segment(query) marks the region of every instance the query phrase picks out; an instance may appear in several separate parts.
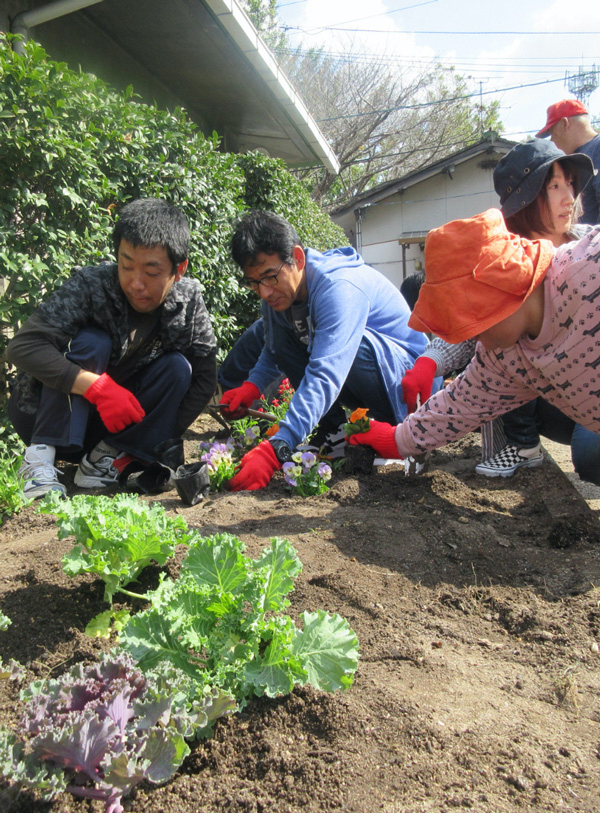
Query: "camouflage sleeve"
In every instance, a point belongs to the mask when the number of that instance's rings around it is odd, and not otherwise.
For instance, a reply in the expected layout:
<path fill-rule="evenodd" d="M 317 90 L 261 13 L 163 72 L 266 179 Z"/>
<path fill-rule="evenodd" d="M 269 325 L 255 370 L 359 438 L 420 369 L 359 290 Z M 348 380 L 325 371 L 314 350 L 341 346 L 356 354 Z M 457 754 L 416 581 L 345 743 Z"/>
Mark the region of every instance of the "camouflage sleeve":
<path fill-rule="evenodd" d="M 7 362 L 51 388 L 66 393 L 70 393 L 75 379 L 81 368 L 68 360 L 64 356 L 70 337 L 64 331 L 48 322 L 39 310 L 28 319 L 7 345 Z"/>
<path fill-rule="evenodd" d="M 216 351 L 216 341 L 210 317 L 203 298 L 198 280 L 184 277 L 173 288 L 171 293 L 164 306 L 168 308 L 167 317 L 165 322 L 168 336 L 168 342 L 171 349 L 177 349 L 184 353 L 189 358 L 210 355 Z"/>
<path fill-rule="evenodd" d="M 90 281 L 95 279 L 84 273 L 87 269 L 79 269 L 46 299 L 39 307 L 39 312 L 48 323 L 62 330 L 71 337 L 75 336 L 84 325 L 93 323 L 97 307 L 94 303 L 93 293 L 90 287 Z M 96 283 L 100 290 L 101 283 L 98 276 Z"/>

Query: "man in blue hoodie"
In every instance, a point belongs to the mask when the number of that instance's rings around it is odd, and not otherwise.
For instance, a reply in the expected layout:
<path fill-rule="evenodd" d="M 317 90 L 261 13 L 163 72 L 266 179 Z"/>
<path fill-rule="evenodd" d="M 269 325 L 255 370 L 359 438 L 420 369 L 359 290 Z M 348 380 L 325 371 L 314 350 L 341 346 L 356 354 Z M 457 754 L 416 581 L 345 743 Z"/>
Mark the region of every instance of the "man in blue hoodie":
<path fill-rule="evenodd" d="M 265 344 L 257 362 L 242 385 L 222 393 L 223 414 L 230 418 L 241 417 L 267 384 L 282 373 L 287 376 L 296 391 L 277 435 L 246 454 L 230 484 L 232 490 L 254 490 L 265 487 L 282 464 L 290 459 L 295 448 L 306 440 L 318 425 L 320 432 L 336 429 L 345 419 L 343 408 L 368 407 L 370 417 L 381 420 L 401 422 L 407 415 L 400 382 L 427 344 L 427 336 L 408 327 L 409 307 L 398 289 L 380 273 L 366 264 L 353 248 L 340 248 L 323 253 L 303 248 L 294 227 L 284 219 L 270 212 L 252 211 L 242 216 L 236 225 L 231 244 L 233 258 L 243 271 L 245 284 L 260 296 L 265 334 Z"/>

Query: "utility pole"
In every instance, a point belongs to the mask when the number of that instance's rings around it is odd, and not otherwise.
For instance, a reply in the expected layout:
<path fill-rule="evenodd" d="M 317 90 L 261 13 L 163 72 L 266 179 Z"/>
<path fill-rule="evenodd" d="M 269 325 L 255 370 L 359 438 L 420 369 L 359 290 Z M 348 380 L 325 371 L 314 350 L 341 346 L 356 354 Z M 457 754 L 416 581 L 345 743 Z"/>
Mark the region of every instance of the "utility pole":
<path fill-rule="evenodd" d="M 594 64 L 591 69 L 586 71 L 580 67 L 578 72 L 574 74 L 565 73 L 565 84 L 571 93 L 579 100 L 587 106 L 589 98 L 594 91 L 600 86 L 600 71 Z"/>

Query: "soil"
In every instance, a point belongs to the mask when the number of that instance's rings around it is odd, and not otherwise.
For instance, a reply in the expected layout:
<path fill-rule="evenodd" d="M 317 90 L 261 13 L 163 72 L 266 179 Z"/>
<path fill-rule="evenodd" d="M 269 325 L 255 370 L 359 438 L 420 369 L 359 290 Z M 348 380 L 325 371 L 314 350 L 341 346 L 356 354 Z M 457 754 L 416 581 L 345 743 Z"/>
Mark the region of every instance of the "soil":
<path fill-rule="evenodd" d="M 600 794 L 600 525 L 597 516 L 550 459 L 537 470 L 521 470 L 511 479 L 486 480 L 473 473 L 480 452 L 479 435 L 470 436 L 433 454 L 427 472 L 408 479 L 400 465 L 381 466 L 368 474 L 337 470 L 327 494 L 303 499 L 289 494 L 279 473 L 267 489 L 251 493 L 216 493 L 191 508 L 184 505 L 173 490 L 154 498 L 207 535 L 228 530 L 241 538 L 254 558 L 274 535 L 290 539 L 304 565 L 291 598 L 291 615 L 322 608 L 345 616 L 359 637 L 361 657 L 354 685 L 344 693 L 325 694 L 306 686 L 281 699 L 255 699 L 240 714 L 218 721 L 213 738 L 196 744 L 174 777 L 162 787 L 140 786 L 123 804 L 131 813 L 284 813 L 325 811 L 407 813 L 469 809 L 494 813 L 517 810 L 597 812 Z M 59 563 L 73 540 L 58 541 L 54 519 L 29 507 L 0 527 L 1 554 L 0 607 L 14 622 L 0 637 L 0 656 L 27 665 L 27 680 L 58 675 L 74 662 L 93 659 L 105 645 L 87 638 L 83 631 L 89 619 L 105 608 L 102 586 L 93 578 L 68 578 Z M 63 796 L 48 804 L 25 792 L 6 808 L 15 813 L 101 813 L 102 804 Z M 18 686 L 1 680 L 0 713 L 5 724 L 16 725 L 19 709 Z M 187 434 L 186 460 L 194 460 L 198 442 L 217 431 L 207 418 Z"/>

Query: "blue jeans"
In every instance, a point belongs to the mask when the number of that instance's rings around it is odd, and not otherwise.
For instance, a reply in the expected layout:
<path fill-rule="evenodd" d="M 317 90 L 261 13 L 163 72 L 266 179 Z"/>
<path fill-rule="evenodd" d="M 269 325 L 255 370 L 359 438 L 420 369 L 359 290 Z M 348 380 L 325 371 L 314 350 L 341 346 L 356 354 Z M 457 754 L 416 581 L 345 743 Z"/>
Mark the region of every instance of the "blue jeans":
<path fill-rule="evenodd" d="M 184 355 L 170 351 L 119 383 L 134 393 L 147 414 L 139 423 L 130 425 L 120 432 L 109 434 L 96 409 L 82 396 L 62 393 L 42 385 L 40 405 L 34 416 L 21 412 L 12 397 L 9 402 L 9 416 L 22 440 L 28 445 L 35 443 L 45 443 L 56 447 L 58 459 L 77 460 L 103 439 L 119 450 L 146 461 L 155 461 L 154 449 L 161 442 L 174 436 L 178 408 L 190 385 L 191 379 L 191 367 Z M 112 345 L 109 335 L 96 328 L 84 328 L 72 339 L 66 357 L 82 368 L 100 374 L 107 371 Z"/>
<path fill-rule="evenodd" d="M 249 373 L 255 365 L 264 346 L 264 329 L 262 316 L 245 330 L 235 343 L 220 366 L 218 373 L 218 380 L 224 390 L 236 388 L 246 381 Z"/>
<path fill-rule="evenodd" d="M 507 443 L 530 449 L 539 443 L 539 434 L 555 442 L 571 446 L 571 456 L 575 471 L 581 479 L 600 486 L 600 435 L 577 424 L 565 415 L 557 408 L 540 397 L 502 416 Z"/>

